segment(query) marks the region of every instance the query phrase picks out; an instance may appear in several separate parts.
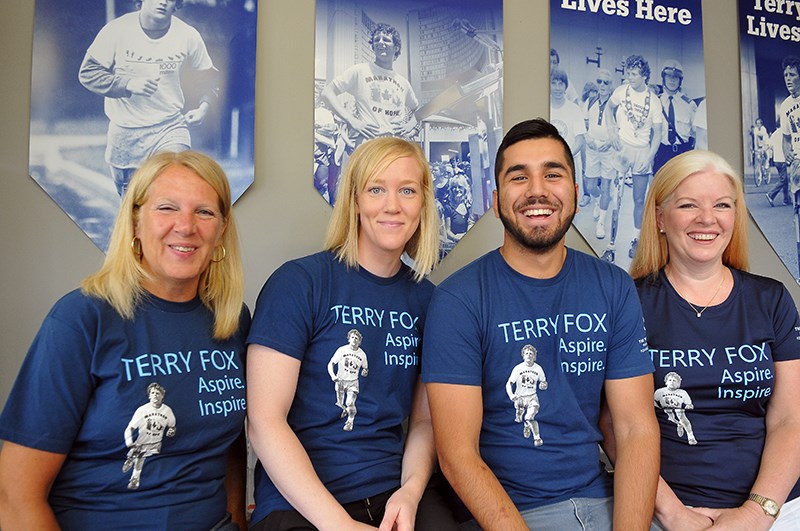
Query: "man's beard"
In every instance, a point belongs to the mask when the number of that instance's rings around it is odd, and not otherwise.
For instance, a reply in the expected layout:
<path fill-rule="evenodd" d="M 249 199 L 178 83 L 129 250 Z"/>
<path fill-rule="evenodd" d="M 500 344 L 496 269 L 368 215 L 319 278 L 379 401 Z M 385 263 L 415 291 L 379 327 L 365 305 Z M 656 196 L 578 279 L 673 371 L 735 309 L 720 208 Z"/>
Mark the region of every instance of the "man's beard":
<path fill-rule="evenodd" d="M 575 215 L 575 211 L 565 219 L 563 223 L 553 229 L 542 227 L 536 227 L 530 230 L 526 231 L 516 224 L 514 219 L 508 219 L 498 197 L 498 209 L 501 221 L 506 231 L 521 245 L 534 252 L 541 253 L 552 250 L 562 239 L 570 228 Z M 548 206 L 553 207 L 548 203 L 533 201 L 525 204 L 531 207 L 536 208 Z M 516 208 L 515 213 L 520 210 Z"/>

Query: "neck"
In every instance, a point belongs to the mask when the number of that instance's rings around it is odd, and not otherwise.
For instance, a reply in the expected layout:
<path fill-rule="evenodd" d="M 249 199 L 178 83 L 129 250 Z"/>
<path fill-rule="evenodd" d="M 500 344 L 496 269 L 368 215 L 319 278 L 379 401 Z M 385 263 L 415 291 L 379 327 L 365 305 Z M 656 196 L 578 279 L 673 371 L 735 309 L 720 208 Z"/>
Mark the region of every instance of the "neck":
<path fill-rule="evenodd" d="M 537 279 L 546 279 L 555 277 L 561 270 L 566 259 L 567 251 L 563 238 L 548 250 L 535 251 L 521 245 L 514 239 L 506 236 L 503 246 L 499 250 L 502 257 L 512 269 L 525 276 Z"/>
<path fill-rule="evenodd" d="M 363 253 L 359 249 L 358 262 L 359 266 L 363 268 L 373 275 L 384 278 L 389 278 L 397 274 L 401 267 L 401 261 L 402 251 L 399 253 L 385 253 L 381 254 L 375 253 Z"/>
<path fill-rule="evenodd" d="M 139 18 L 140 26 L 147 35 L 152 38 L 157 38 L 164 35 L 169 30 L 171 22 L 171 17 L 167 19 L 163 22 L 159 22 L 150 17 L 143 15 L 140 11 Z"/>
<path fill-rule="evenodd" d="M 377 66 L 387 70 L 392 70 L 393 68 L 393 61 L 392 59 L 377 57 L 376 58 L 374 62 Z"/>
<path fill-rule="evenodd" d="M 684 265 L 670 262 L 665 266 L 665 272 L 670 282 L 680 296 L 693 305 L 711 306 L 727 299 L 733 284 L 727 281 L 732 277 L 730 271 L 721 260 L 703 267 L 688 267 Z"/>

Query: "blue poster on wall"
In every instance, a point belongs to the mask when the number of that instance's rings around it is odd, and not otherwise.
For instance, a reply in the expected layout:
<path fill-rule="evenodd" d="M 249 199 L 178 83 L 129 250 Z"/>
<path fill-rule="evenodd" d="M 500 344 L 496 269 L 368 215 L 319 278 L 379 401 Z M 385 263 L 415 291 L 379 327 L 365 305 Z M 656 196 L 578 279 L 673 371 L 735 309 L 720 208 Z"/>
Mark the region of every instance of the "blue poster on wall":
<path fill-rule="evenodd" d="M 800 152 L 800 15 L 792 4 L 765 2 L 761 0 L 739 0 L 739 8 L 744 167 L 745 187 L 748 209 L 762 232 L 795 279 L 799 279 L 798 258 L 800 250 L 800 161 L 792 163 Z"/>
<path fill-rule="evenodd" d="M 139 162 L 156 151 L 194 149 L 214 157 L 222 166 L 230 181 L 235 201 L 253 182 L 256 20 L 257 0 L 240 0 L 222 3 L 206 0 L 108 0 L 101 2 L 78 0 L 67 7 L 56 0 L 36 0 L 32 71 L 29 173 L 101 250 L 105 251 L 122 195 Z"/>
<path fill-rule="evenodd" d="M 502 26 L 502 0 L 317 0 L 316 11 L 314 174 L 314 186 L 329 204 L 335 203 L 338 178 L 352 151 L 364 140 L 380 136 L 400 136 L 421 144 L 433 171 L 437 205 L 442 222 L 440 259 L 444 257 L 490 207 L 494 182 L 493 167 L 496 148 L 502 138 L 503 53 Z"/>
<path fill-rule="evenodd" d="M 637 245 L 644 199 L 651 177 L 672 156 L 695 147 L 707 147 L 702 17 L 700 0 L 645 0 L 609 2 L 587 2 L 575 0 L 551 0 L 551 39 L 550 118 L 570 144 L 576 161 L 576 181 L 580 186 L 579 209 L 573 224 L 598 256 L 627 269 Z M 613 127 L 620 139 L 618 146 L 609 138 L 609 127 Z M 640 162 L 631 155 L 636 149 L 645 153 Z"/>

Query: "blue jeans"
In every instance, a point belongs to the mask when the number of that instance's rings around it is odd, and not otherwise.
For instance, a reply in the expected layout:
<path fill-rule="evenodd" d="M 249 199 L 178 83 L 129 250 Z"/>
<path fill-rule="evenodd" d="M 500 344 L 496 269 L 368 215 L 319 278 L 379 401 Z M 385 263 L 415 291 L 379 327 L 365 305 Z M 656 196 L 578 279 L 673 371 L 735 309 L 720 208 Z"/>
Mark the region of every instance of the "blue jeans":
<path fill-rule="evenodd" d="M 521 512 L 522 517 L 529 528 L 538 531 L 611 531 L 613 523 L 613 497 L 605 498 L 576 498 Z M 471 520 L 461 525 L 459 529 L 465 531 L 477 531 L 481 529 L 475 520 Z"/>
<path fill-rule="evenodd" d="M 605 498 L 577 498 L 521 512 L 522 516 L 529 528 L 539 531 L 607 531 L 612 530 L 613 518 L 613 497 Z"/>

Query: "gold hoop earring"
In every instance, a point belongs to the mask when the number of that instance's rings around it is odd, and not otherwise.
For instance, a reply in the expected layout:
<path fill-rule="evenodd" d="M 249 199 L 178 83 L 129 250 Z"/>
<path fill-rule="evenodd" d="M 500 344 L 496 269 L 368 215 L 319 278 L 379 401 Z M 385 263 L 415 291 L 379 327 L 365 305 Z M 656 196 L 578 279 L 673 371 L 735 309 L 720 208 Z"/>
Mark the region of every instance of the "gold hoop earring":
<path fill-rule="evenodd" d="M 225 245 L 221 245 L 217 247 L 216 246 L 214 252 L 212 255 L 211 262 L 214 263 L 218 263 L 223 261 L 226 257 L 226 250 L 224 246 Z M 222 253 L 221 257 L 217 259 L 214 258 L 214 254 L 216 254 L 216 249 L 221 249 Z"/>
<path fill-rule="evenodd" d="M 134 236 L 131 241 L 130 247 L 134 255 L 140 258 L 142 257 L 143 253 L 141 242 L 138 238 Z"/>

